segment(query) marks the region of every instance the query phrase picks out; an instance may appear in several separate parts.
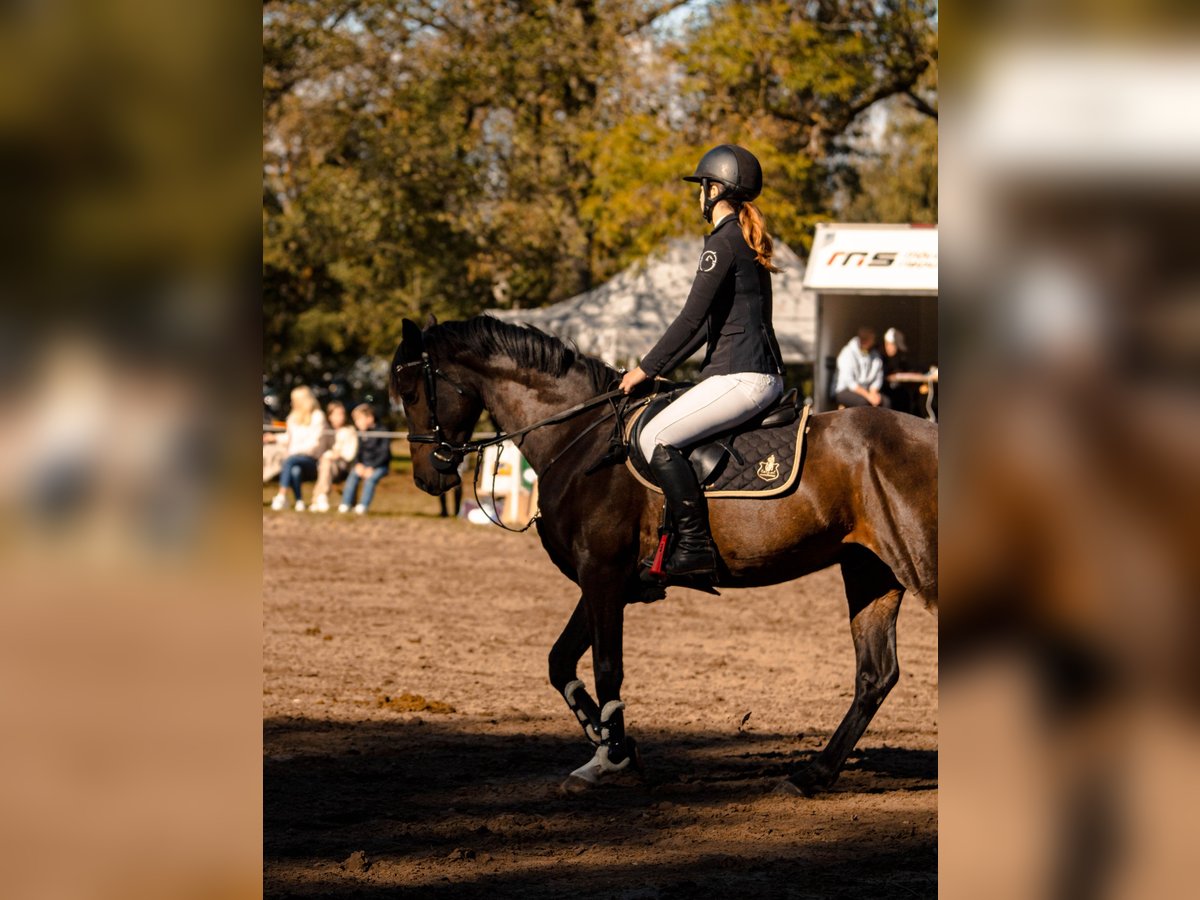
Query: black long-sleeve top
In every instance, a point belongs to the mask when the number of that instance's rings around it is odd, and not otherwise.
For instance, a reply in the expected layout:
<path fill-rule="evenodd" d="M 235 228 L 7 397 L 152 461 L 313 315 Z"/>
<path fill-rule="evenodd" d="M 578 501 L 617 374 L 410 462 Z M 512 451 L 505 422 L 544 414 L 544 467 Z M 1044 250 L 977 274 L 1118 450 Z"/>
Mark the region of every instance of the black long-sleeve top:
<path fill-rule="evenodd" d="M 701 369 L 702 376 L 748 372 L 771 374 L 782 373 L 782 361 L 772 324 L 772 294 L 770 274 L 757 260 L 755 252 L 746 242 L 735 215 L 728 215 L 706 238 L 695 279 L 683 309 L 662 337 L 641 361 L 641 368 L 651 377 L 668 372 L 688 357 L 707 341 L 707 351 Z"/>

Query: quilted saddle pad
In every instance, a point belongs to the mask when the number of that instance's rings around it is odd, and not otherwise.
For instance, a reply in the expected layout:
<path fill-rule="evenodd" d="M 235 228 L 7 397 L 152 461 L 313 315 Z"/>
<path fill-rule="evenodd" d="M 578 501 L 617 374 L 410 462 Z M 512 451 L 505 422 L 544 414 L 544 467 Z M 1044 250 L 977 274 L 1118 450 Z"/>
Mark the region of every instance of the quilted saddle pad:
<path fill-rule="evenodd" d="M 705 495 L 714 498 L 724 497 L 767 498 L 782 494 L 794 486 L 801 473 L 807 422 L 811 408 L 805 404 L 796 420 L 780 425 L 718 435 L 704 442 L 706 446 L 716 442 L 730 449 L 703 485 Z M 638 481 L 655 492 L 663 493 L 653 480 L 653 476 L 638 452 L 629 452 L 625 465 Z M 634 412 L 626 423 L 626 441 L 646 408 L 642 407 Z"/>

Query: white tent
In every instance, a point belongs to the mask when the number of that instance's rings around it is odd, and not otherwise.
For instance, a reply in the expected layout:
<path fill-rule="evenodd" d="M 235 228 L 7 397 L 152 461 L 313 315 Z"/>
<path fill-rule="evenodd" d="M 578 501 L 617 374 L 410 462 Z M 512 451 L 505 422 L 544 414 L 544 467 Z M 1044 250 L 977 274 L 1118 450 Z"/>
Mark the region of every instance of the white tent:
<path fill-rule="evenodd" d="M 575 342 L 583 353 L 599 357 L 613 365 L 634 363 L 650 350 L 682 308 L 695 275 L 702 246 L 701 239 L 677 238 L 667 243 L 660 251 L 633 265 L 595 289 L 545 308 L 524 310 L 490 310 L 491 314 L 510 322 L 527 323 L 555 335 Z M 785 363 L 812 363 L 815 329 L 813 296 L 803 290 L 804 263 L 783 242 L 775 241 L 774 263 L 784 270 L 773 276 L 774 325 Z"/>

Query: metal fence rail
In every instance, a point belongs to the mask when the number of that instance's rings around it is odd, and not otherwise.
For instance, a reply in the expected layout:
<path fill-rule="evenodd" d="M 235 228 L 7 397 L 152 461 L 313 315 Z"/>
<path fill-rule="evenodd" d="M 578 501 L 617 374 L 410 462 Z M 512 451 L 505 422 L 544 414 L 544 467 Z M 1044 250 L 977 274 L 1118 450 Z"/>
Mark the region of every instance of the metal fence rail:
<path fill-rule="evenodd" d="M 386 437 L 394 439 L 407 439 L 409 432 L 385 431 L 356 431 L 358 437 Z M 286 433 L 286 428 L 272 425 L 263 425 L 263 434 L 272 433 L 277 434 Z M 497 436 L 496 432 L 485 432 L 483 433 L 473 433 L 471 440 L 486 440 Z M 330 435 L 337 434 L 335 429 L 325 429 L 322 434 Z"/>

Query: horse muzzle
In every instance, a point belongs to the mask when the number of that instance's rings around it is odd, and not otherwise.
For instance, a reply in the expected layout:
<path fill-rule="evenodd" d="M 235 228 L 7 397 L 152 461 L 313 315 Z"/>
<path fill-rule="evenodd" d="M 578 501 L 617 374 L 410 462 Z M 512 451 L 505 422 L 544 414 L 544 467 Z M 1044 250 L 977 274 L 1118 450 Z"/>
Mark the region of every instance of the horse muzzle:
<path fill-rule="evenodd" d="M 440 474 L 433 480 L 427 480 L 418 475 L 414 475 L 414 482 L 420 490 L 433 496 L 440 496 L 461 484 L 461 480 L 456 473 L 451 475 Z"/>

